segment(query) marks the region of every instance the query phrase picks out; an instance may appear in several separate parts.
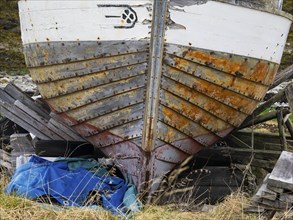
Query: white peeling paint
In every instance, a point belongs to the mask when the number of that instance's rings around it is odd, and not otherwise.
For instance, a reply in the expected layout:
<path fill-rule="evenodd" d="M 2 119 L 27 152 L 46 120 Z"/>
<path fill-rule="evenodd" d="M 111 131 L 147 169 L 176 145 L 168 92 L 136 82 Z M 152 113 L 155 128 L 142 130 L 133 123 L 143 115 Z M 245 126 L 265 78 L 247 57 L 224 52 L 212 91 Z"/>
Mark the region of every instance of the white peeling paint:
<path fill-rule="evenodd" d="M 251 9 L 213 1 L 210 1 L 205 4 L 173 8 L 170 12 L 171 19 L 180 27 L 184 27 L 187 29 L 168 29 L 166 33 L 167 42 L 176 44 L 187 45 L 200 48 L 246 56 L 270 61 L 280 63 L 290 26 L 291 22 L 289 19 L 276 15 Z"/>
<path fill-rule="evenodd" d="M 78 0 L 74 1 L 67 1 L 45 0 L 40 1 L 36 0 L 19 1 L 22 38 L 24 44 L 37 42 L 56 41 L 73 41 L 118 40 L 132 40 L 145 38 L 149 37 L 149 33 L 150 29 L 149 24 L 144 24 L 144 20 L 151 20 L 151 14 L 148 10 L 151 6 L 152 0 L 147 0 L 135 1 L 131 0 L 125 1 L 118 0 L 114 1 L 101 1 L 97 0 L 83 1 Z M 128 24 L 122 21 L 121 16 L 124 11 L 128 9 L 127 4 L 137 13 L 137 21 L 133 28 L 114 28 L 116 27 L 127 26 Z"/>

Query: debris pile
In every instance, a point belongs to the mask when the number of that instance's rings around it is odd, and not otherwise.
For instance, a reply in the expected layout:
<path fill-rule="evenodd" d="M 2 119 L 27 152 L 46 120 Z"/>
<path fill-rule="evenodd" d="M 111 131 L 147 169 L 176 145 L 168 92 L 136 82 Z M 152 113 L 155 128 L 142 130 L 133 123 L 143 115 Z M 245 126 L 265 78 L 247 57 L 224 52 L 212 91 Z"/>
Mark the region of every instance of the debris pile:
<path fill-rule="evenodd" d="M 252 202 L 246 211 L 255 212 L 263 212 L 267 210 L 271 210 L 275 211 L 282 210 L 287 210 L 292 209 L 293 205 L 293 153 L 291 152 L 283 151 L 280 156 L 272 172 L 267 175 L 257 192 L 252 199 Z"/>

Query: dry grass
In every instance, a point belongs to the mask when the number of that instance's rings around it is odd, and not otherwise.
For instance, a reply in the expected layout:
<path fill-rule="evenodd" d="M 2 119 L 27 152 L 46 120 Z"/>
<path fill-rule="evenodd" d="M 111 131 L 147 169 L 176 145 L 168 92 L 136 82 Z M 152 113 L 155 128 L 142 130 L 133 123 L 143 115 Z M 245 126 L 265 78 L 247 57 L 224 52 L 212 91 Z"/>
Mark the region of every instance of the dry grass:
<path fill-rule="evenodd" d="M 102 210 L 96 210 L 88 208 L 57 208 L 51 205 L 44 205 L 26 199 L 13 196 L 8 196 L 3 193 L 4 187 L 8 184 L 8 180 L 4 176 L 0 176 L 0 220 L 9 220 L 13 219 L 30 220 L 51 220 L 55 219 L 62 220 L 95 220 L 99 219 L 103 220 L 122 219 L 127 219 L 122 216 L 113 216 L 110 212 Z M 243 208 L 249 203 L 249 199 L 242 193 L 234 193 L 226 198 L 224 202 L 218 204 L 216 208 L 208 212 L 199 212 L 201 211 L 189 212 L 180 210 L 177 205 L 160 206 L 150 205 L 145 206 L 144 210 L 128 218 L 140 220 L 151 220 L 155 219 L 174 220 L 178 219 L 183 220 L 241 220 L 239 219 L 248 220 L 261 220 L 266 218 L 260 215 L 248 215 L 243 212 Z M 293 219 L 293 215 L 292 212 L 287 212 L 283 213 L 279 213 L 275 219 Z"/>
<path fill-rule="evenodd" d="M 70 220 L 79 219 L 120 219 L 121 216 L 118 217 L 113 215 L 109 212 L 101 210 L 95 210 L 87 208 L 63 208 L 57 209 L 50 205 L 45 205 L 43 206 L 38 203 L 22 198 L 14 196 L 9 196 L 4 194 L 3 191 L 8 182 L 7 178 L 2 176 L 0 183 L 0 220 L 9 219 L 33 220 L 46 219 Z M 188 212 L 175 209 L 174 206 L 159 206 L 149 205 L 145 207 L 143 211 L 130 218 L 141 220 L 156 219 L 164 219 L 169 220 L 180 219 L 184 220 L 199 219 L 221 219 L 225 220 L 232 219 L 262 219 L 257 216 L 253 216 L 253 217 L 243 214 L 243 207 L 248 201 L 246 197 L 241 194 L 233 195 L 227 198 L 225 202 L 220 204 L 214 211 L 208 213 L 200 212 Z"/>

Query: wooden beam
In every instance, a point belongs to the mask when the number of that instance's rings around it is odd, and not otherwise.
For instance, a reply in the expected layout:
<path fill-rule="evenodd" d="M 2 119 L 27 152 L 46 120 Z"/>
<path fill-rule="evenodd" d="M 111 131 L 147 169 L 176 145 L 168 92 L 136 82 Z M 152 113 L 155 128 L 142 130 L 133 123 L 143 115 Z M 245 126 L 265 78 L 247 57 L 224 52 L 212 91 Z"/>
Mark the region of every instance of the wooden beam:
<path fill-rule="evenodd" d="M 48 120 L 49 120 L 49 112 L 46 112 L 46 110 L 43 106 L 36 102 L 30 97 L 19 89 L 18 87 L 13 84 L 9 83 L 4 89 L 4 91 L 12 97 L 13 97 L 14 100 L 17 100 L 25 105 L 29 107 L 43 117 Z"/>
<path fill-rule="evenodd" d="M 290 134 L 293 139 L 293 127 L 291 122 L 290 119 L 287 119 L 285 123 Z"/>
<path fill-rule="evenodd" d="M 265 114 L 256 116 L 256 117 L 251 120 L 246 122 L 247 123 L 242 123 L 242 125 L 237 129 L 239 130 L 245 128 L 262 123 L 273 119 L 277 118 L 278 111 L 273 111 Z M 291 112 L 287 109 L 283 109 L 282 112 L 283 115 L 286 115 L 290 113 Z"/>
<path fill-rule="evenodd" d="M 285 135 L 284 126 L 284 121 L 283 114 L 282 110 L 279 110 L 277 114 L 278 128 L 280 137 L 280 141 L 282 150 L 286 150 L 288 149 L 287 147 L 287 143 Z"/>
<path fill-rule="evenodd" d="M 3 115 L 33 134 L 39 138 L 45 140 L 58 140 L 81 141 L 85 140 L 72 129 L 61 122 L 60 118 L 52 119 L 52 118 L 47 108 L 39 102 L 37 102 L 24 93 L 18 88 L 14 85 L 8 84 L 4 90 L 0 90 L 0 110 Z"/>
<path fill-rule="evenodd" d="M 32 123 L 34 124 L 34 122 L 28 123 L 28 122 L 23 119 L 27 119 L 26 115 L 21 114 L 21 111 L 14 106 L 4 102 L 0 101 L 0 110 L 2 115 L 8 118 L 15 123 L 19 125 L 39 138 L 45 140 L 50 140 L 51 138 L 42 132 L 40 130 L 38 127 L 31 124 Z"/>
<path fill-rule="evenodd" d="M 278 73 L 277 74 L 275 78 L 274 83 L 270 86 L 270 90 L 271 89 L 277 86 L 281 83 L 286 81 L 290 79 L 292 79 L 293 75 L 293 65 L 292 65 L 288 67 L 282 71 Z"/>
<path fill-rule="evenodd" d="M 286 97 L 292 113 L 293 113 L 293 84 L 291 84 L 287 86 L 285 91 Z"/>
<path fill-rule="evenodd" d="M 280 91 L 275 95 L 261 105 L 257 108 L 256 108 L 252 114 L 253 115 L 248 116 L 244 122 L 242 124 L 244 124 L 249 123 L 247 122 L 254 120 L 252 119 L 260 114 L 275 103 L 276 102 L 282 99 L 285 95 L 286 88 L 291 85 L 293 85 L 293 82 L 291 82 L 287 87 Z M 240 125 L 240 126 L 241 127 L 243 125 Z"/>

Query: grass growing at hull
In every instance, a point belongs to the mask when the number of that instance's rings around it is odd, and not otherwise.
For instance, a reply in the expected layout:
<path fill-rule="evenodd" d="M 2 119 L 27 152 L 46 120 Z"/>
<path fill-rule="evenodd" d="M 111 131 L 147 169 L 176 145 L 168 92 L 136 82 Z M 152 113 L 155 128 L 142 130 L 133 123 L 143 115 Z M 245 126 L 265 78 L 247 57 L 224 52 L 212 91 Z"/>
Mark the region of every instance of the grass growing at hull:
<path fill-rule="evenodd" d="M 8 179 L 1 173 L 0 186 L 0 220 L 9 219 L 34 220 L 44 219 L 49 220 L 53 219 L 64 220 L 73 220 L 77 219 L 92 220 L 98 220 L 96 219 L 106 220 L 127 219 L 120 216 L 114 216 L 109 212 L 101 210 L 97 211 L 97 210 L 81 208 L 64 208 L 57 209 L 52 206 L 42 206 L 38 203 L 25 199 L 14 196 L 9 196 L 3 193 L 4 188 L 8 183 Z M 178 219 L 183 220 L 231 220 L 237 219 L 250 220 L 261 220 L 266 218 L 264 216 L 253 214 L 245 214 L 242 209 L 248 204 L 249 200 L 245 194 L 241 193 L 236 193 L 227 197 L 224 202 L 220 203 L 212 211 L 206 212 L 195 211 L 189 212 L 179 209 L 177 204 L 166 206 L 147 205 L 142 211 L 128 218 L 130 219 L 145 220 L 161 219 L 170 220 Z M 286 216 L 288 220 L 293 216 L 292 212 L 286 212 L 280 213 L 278 217 L 283 217 Z M 275 218 L 278 219 L 282 218 Z"/>

